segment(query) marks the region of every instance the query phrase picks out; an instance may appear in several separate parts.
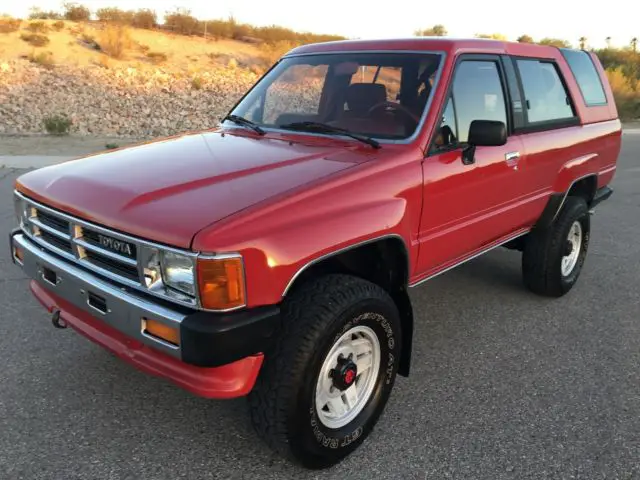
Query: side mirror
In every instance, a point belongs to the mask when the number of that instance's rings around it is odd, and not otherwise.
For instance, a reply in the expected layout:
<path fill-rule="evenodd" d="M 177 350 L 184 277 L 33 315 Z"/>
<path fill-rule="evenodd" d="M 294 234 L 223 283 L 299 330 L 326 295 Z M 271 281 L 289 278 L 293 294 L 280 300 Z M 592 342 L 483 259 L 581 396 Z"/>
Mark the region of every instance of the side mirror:
<path fill-rule="evenodd" d="M 475 150 L 477 146 L 501 146 L 507 144 L 507 131 L 505 123 L 500 121 L 482 120 L 473 120 L 470 125 L 468 137 L 468 146 L 464 149 L 462 159 L 465 165 L 473 164 L 474 160 Z"/>

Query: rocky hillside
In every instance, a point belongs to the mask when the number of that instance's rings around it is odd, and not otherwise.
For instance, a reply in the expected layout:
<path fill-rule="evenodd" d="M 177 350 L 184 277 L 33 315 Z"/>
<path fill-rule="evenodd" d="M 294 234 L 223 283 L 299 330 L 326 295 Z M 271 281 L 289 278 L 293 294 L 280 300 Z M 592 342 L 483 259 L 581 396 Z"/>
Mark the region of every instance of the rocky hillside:
<path fill-rule="evenodd" d="M 262 47 L 227 39 L 216 39 L 169 34 L 161 31 L 119 27 L 97 23 L 79 23 L 68 21 L 22 21 L 0 17 L 0 134 L 45 133 L 44 121 L 56 116 L 67 116 L 72 122 L 69 132 L 73 134 L 132 137 L 141 138 L 161 136 L 192 129 L 211 128 L 258 78 L 279 54 Z"/>
<path fill-rule="evenodd" d="M 44 119 L 63 113 L 73 121 L 69 132 L 86 135 L 107 135 L 131 137 L 155 137 L 188 130 L 214 127 L 220 118 L 258 78 L 256 73 L 234 66 L 218 66 L 197 74 L 150 68 L 138 69 L 134 67 L 64 66 L 46 67 L 21 59 L 0 62 L 0 133 L 26 133 L 45 132 Z"/>

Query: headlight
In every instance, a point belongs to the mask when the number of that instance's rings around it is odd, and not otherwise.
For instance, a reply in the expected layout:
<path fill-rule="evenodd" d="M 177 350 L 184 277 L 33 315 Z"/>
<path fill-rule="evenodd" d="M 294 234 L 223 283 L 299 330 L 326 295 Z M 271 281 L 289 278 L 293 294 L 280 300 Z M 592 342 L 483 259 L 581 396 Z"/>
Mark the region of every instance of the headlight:
<path fill-rule="evenodd" d="M 201 304 L 203 308 L 214 310 L 227 310 L 241 307 L 245 305 L 245 288 L 244 269 L 242 257 L 238 255 L 222 255 L 210 258 L 200 257 L 197 262 L 198 272 L 198 284 Z"/>
<path fill-rule="evenodd" d="M 237 254 L 224 254 L 212 256 L 195 256 L 197 255 L 164 250 L 160 247 L 145 247 L 139 249 L 139 260 L 143 268 L 145 285 L 150 291 L 182 302 L 191 303 L 195 307 L 199 307 L 209 310 L 229 310 L 242 307 L 246 304 L 245 299 L 245 288 L 244 267 L 242 257 Z"/>
<path fill-rule="evenodd" d="M 28 218 L 32 216 L 31 208 L 23 199 L 16 195 L 14 195 L 14 204 L 15 212 L 18 222 L 20 228 L 28 233 L 32 233 L 32 225 L 28 222 Z"/>
<path fill-rule="evenodd" d="M 20 225 L 21 224 L 23 223 L 26 212 L 25 211 L 25 203 L 21 198 L 16 195 L 14 195 L 14 205 L 16 217 Z"/>
<path fill-rule="evenodd" d="M 169 287 L 191 296 L 195 296 L 195 285 L 193 257 L 188 256 L 178 253 L 161 251 L 161 262 L 162 278 L 165 286 Z"/>

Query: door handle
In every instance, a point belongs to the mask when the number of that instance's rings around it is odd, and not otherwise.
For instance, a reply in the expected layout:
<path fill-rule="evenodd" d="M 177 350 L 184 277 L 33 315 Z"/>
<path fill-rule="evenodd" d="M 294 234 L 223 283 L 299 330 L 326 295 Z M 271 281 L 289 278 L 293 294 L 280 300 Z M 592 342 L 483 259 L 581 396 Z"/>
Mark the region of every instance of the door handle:
<path fill-rule="evenodd" d="M 514 152 L 510 152 L 505 154 L 505 159 L 508 166 L 514 168 L 516 171 L 518 168 L 518 163 L 520 156 L 520 152 L 516 151 Z"/>

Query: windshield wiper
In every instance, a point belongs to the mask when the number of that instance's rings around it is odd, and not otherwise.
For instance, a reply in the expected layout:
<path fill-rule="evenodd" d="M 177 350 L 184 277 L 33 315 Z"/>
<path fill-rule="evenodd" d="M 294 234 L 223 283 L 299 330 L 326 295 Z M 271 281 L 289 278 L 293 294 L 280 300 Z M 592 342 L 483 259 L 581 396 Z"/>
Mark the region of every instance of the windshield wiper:
<path fill-rule="evenodd" d="M 223 121 L 228 120 L 238 125 L 244 126 L 249 128 L 253 130 L 260 135 L 264 135 L 267 133 L 262 128 L 253 122 L 243 117 L 233 114 L 229 114 L 222 119 Z"/>
<path fill-rule="evenodd" d="M 374 139 L 365 135 L 358 134 L 342 128 L 332 126 L 324 123 L 309 121 L 302 122 L 296 122 L 280 125 L 279 128 L 286 129 L 319 133 L 344 135 L 369 145 L 377 149 L 381 148 L 380 143 Z"/>

